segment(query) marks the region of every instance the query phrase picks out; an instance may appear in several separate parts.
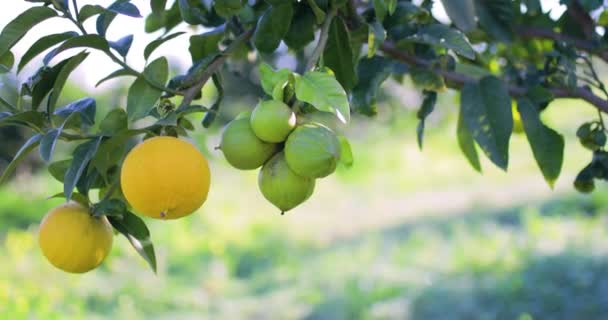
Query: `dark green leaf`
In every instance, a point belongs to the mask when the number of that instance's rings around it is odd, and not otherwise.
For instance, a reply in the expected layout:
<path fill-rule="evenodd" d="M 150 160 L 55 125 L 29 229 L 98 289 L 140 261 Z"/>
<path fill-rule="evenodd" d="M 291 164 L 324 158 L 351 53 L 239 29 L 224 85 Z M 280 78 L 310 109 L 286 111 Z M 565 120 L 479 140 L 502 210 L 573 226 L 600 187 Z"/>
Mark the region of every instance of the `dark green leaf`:
<path fill-rule="evenodd" d="M 267 53 L 273 53 L 278 47 L 282 39 L 287 33 L 291 24 L 293 13 L 293 5 L 290 1 L 283 4 L 274 6 L 273 6 L 267 10 L 259 20 L 257 27 L 253 36 L 254 45 L 260 52 Z"/>
<path fill-rule="evenodd" d="M 133 4 L 127 1 L 120 0 L 115 2 L 107 8 L 107 10 L 124 15 L 136 18 L 142 17 L 137 7 Z"/>
<path fill-rule="evenodd" d="M 475 8 L 479 23 L 486 32 L 495 38 L 501 41 L 511 41 L 513 37 L 511 26 L 514 20 L 513 17 L 513 5 L 511 0 L 495 0 L 491 1 L 481 0 L 475 0 Z"/>
<path fill-rule="evenodd" d="M 77 192 L 76 192 L 72 194 L 71 200 L 75 201 L 80 204 L 86 207 L 88 207 L 90 203 L 88 197 L 84 195 Z M 66 197 L 64 193 L 60 192 L 49 197 L 46 199 L 61 198 L 65 199 Z"/>
<path fill-rule="evenodd" d="M 68 39 L 78 36 L 78 33 L 71 31 L 63 33 L 49 35 L 41 38 L 36 41 L 22 56 L 17 69 L 19 73 L 22 70 L 24 66 L 40 53 L 51 47 Z"/>
<path fill-rule="evenodd" d="M 146 80 L 142 77 L 138 77 L 129 89 L 127 101 L 127 111 L 130 120 L 134 121 L 142 118 L 148 115 L 149 111 L 153 108 L 160 97 L 162 92 L 160 90 L 150 86 Z M 144 71 L 144 76 L 148 79 L 157 83 L 163 84 L 166 83 L 168 76 L 168 63 L 165 57 L 160 57 L 149 64 Z"/>
<path fill-rule="evenodd" d="M 110 48 L 108 43 L 106 39 L 98 35 L 94 35 L 85 35 L 71 38 L 62 43 L 61 45 L 51 51 L 45 56 L 43 60 L 44 64 L 48 64 L 56 55 L 68 49 L 80 47 L 84 47 L 96 49 L 106 52 L 109 52 Z"/>
<path fill-rule="evenodd" d="M 0 97 L 0 106 L 1 106 L 8 109 L 13 112 L 17 111 L 17 107 L 12 104 L 6 100 L 4 98 Z M 4 117 L 0 117 L 1 120 Z"/>
<path fill-rule="evenodd" d="M 283 40 L 290 49 L 297 51 L 302 50 L 303 48 L 314 40 L 315 22 L 315 17 L 312 11 L 301 7 L 297 7 L 288 31 Z"/>
<path fill-rule="evenodd" d="M 204 33 L 200 35 L 195 35 L 190 37 L 190 44 L 189 49 L 193 62 L 198 61 L 211 55 L 219 52 L 219 43 L 224 36 L 224 32 L 223 28 L 217 28 L 217 29 Z"/>
<path fill-rule="evenodd" d="M 80 145 L 73 151 L 73 160 L 69 168 L 66 172 L 64 178 L 64 193 L 67 200 L 70 200 L 73 192 L 73 190 L 88 164 L 97 151 L 101 142 L 101 137 L 91 140 Z"/>
<path fill-rule="evenodd" d="M 56 12 L 50 8 L 41 6 L 42 7 L 33 7 L 20 14 L 6 25 L 0 34 L 0 56 L 4 55 L 32 28 L 39 23 L 49 18 L 57 16 Z"/>
<path fill-rule="evenodd" d="M 98 16 L 96 20 L 96 30 L 99 35 L 105 37 L 106 35 L 107 30 L 117 15 L 117 13 L 109 11 L 106 11 Z"/>
<path fill-rule="evenodd" d="M 108 42 L 109 46 L 120 54 L 120 56 L 125 57 L 130 49 L 133 41 L 133 35 L 128 35 L 120 39 L 115 42 Z"/>
<path fill-rule="evenodd" d="M 426 90 L 437 91 L 441 91 L 445 90 L 446 86 L 443 77 L 439 75 L 430 69 L 426 68 L 412 66 L 409 69 L 409 73 L 413 83 L 418 87 Z"/>
<path fill-rule="evenodd" d="M 91 165 L 94 167 L 105 177 L 109 170 L 114 166 L 118 165 L 122 159 L 128 140 L 139 132 L 132 130 L 128 131 L 122 131 L 103 141 L 100 146 L 97 153 L 91 161 Z"/>
<path fill-rule="evenodd" d="M 205 14 L 198 5 L 191 5 L 191 1 L 195 3 L 195 1 L 183 0 L 177 0 L 176 2 L 179 6 L 179 11 L 184 22 L 194 25 L 202 24 L 206 21 Z"/>
<path fill-rule="evenodd" d="M 5 169 L 5 170 L 0 177 L 0 186 L 4 185 L 8 180 L 8 179 L 14 171 L 19 162 L 24 158 L 35 148 L 39 145 L 42 135 L 36 134 L 26 141 L 23 145 L 17 152 L 12 160 Z"/>
<path fill-rule="evenodd" d="M 113 72 L 107 76 L 97 82 L 95 86 L 97 87 L 98 86 L 102 83 L 106 81 L 110 80 L 114 78 L 125 76 L 137 76 L 137 74 L 135 74 L 131 71 L 126 69 L 120 69 Z"/>
<path fill-rule="evenodd" d="M 386 58 L 378 56 L 373 56 L 375 57 L 361 59 L 357 67 L 357 72 L 359 81 L 352 91 L 352 102 L 354 110 L 360 113 L 370 116 L 377 114 L 376 105 L 376 98 L 381 84 L 388 78 L 392 71 L 393 67 L 393 62 Z"/>
<path fill-rule="evenodd" d="M 79 11 L 78 16 L 77 18 L 79 22 L 83 22 L 89 18 L 96 15 L 103 13 L 107 10 L 106 9 L 98 5 L 90 5 L 89 4 L 82 6 Z"/>
<path fill-rule="evenodd" d="M 463 111 L 461 106 L 459 114 L 458 122 L 457 127 L 457 137 L 459 146 L 461 150 L 467 159 L 470 164 L 476 171 L 481 172 L 481 166 L 474 139 L 472 134 L 465 123 Z"/>
<path fill-rule="evenodd" d="M 19 113 L 5 117 L 0 118 L 0 127 L 8 125 L 14 125 L 23 124 L 36 129 L 41 129 L 45 124 L 45 118 L 41 112 L 33 111 L 27 111 Z"/>
<path fill-rule="evenodd" d="M 78 100 L 73 102 L 67 105 L 57 109 L 53 114 L 56 115 L 67 119 L 67 118 L 73 114 L 78 114 L 82 123 L 90 126 L 94 124 L 95 120 L 96 108 L 96 103 L 95 99 L 88 97 Z"/>
<path fill-rule="evenodd" d="M 148 44 L 145 48 L 144 53 L 144 58 L 147 60 L 153 52 L 156 49 L 165 42 L 175 38 L 185 33 L 186 32 L 178 32 L 171 34 L 153 41 Z"/>
<path fill-rule="evenodd" d="M 167 0 L 152 0 L 150 1 L 151 7 L 151 9 L 153 13 L 160 13 L 164 11 L 165 9 L 166 4 Z"/>
<path fill-rule="evenodd" d="M 422 149 L 423 145 L 423 141 L 425 125 L 425 121 L 428 116 L 433 112 L 437 99 L 437 93 L 433 91 L 425 91 L 425 97 L 421 106 L 417 114 L 417 118 L 419 119 L 419 123 L 417 129 L 417 139 L 419 148 Z"/>
<path fill-rule="evenodd" d="M 60 182 L 63 182 L 66 173 L 70 166 L 72 159 L 65 159 L 67 160 L 62 160 L 51 163 L 48 167 L 48 170 L 52 177 L 53 177 Z"/>
<path fill-rule="evenodd" d="M 347 123 L 350 119 L 350 108 L 346 93 L 334 76 L 330 74 L 322 72 L 309 72 L 301 76 L 296 77 L 295 86 L 296 97 L 300 100 L 308 103 L 319 110 L 334 113 L 343 123 Z"/>
<path fill-rule="evenodd" d="M 315 1 L 316 0 L 307 0 L 307 2 L 316 18 L 316 23 L 320 25 L 321 24 L 322 24 L 325 19 L 325 12 L 319 7 Z"/>
<path fill-rule="evenodd" d="M 31 101 L 32 109 L 37 110 L 40 105 L 49 92 L 53 89 L 56 80 L 63 67 L 68 63 L 70 59 L 66 59 L 58 63 L 54 66 L 50 68 L 46 67 L 41 68 L 39 72 L 39 77 L 34 76 L 35 80 L 31 89 L 32 103 Z"/>
<path fill-rule="evenodd" d="M 416 34 L 407 38 L 407 40 L 422 43 L 440 46 L 452 50 L 458 54 L 470 59 L 475 59 L 475 53 L 471 46 L 467 41 L 464 35 L 460 32 L 442 24 L 432 24 L 421 28 Z"/>
<path fill-rule="evenodd" d="M 102 134 L 109 135 L 114 135 L 119 132 L 128 128 L 128 117 L 126 112 L 122 108 L 118 108 L 109 112 L 106 116 L 102 121 L 99 128 Z"/>
<path fill-rule="evenodd" d="M 10 71 L 14 64 L 15 58 L 12 52 L 8 51 L 2 56 L 0 56 L 0 74 L 10 72 Z"/>
<path fill-rule="evenodd" d="M 526 98 L 520 98 L 517 103 L 517 109 L 521 115 L 522 122 L 533 153 L 537 163 L 547 183 L 553 188 L 555 182 L 560 174 L 563 163 L 564 149 L 564 138 L 555 131 L 542 123 L 538 109 Z"/>
<path fill-rule="evenodd" d="M 474 0 L 441 0 L 446 12 L 452 21 L 460 30 L 464 32 L 468 32 L 472 30 L 476 27 L 476 20 Z"/>
<path fill-rule="evenodd" d="M 129 211 L 125 211 L 121 219 L 111 216 L 107 217 L 114 228 L 125 236 L 138 253 L 143 257 L 155 273 L 157 269 L 156 260 L 153 244 L 150 239 L 150 233 L 144 221 Z"/>
<path fill-rule="evenodd" d="M 50 161 L 57 142 L 57 138 L 58 138 L 63 128 L 54 128 L 46 132 L 42 138 L 40 142 L 39 152 L 41 157 L 44 161 L 48 162 Z"/>
<path fill-rule="evenodd" d="M 341 18 L 337 17 L 332 20 L 329 32 L 327 44 L 323 54 L 323 59 L 325 66 L 330 68 L 335 74 L 336 79 L 338 80 L 344 89 L 348 92 L 354 87 L 357 81 L 356 77 L 355 66 L 353 62 L 353 53 L 350 44 L 350 36 L 345 24 Z"/>
<path fill-rule="evenodd" d="M 509 141 L 513 127 L 513 121 L 511 103 L 511 99 L 503 82 L 496 77 L 491 76 L 480 79 L 479 83 L 470 83 L 465 85 L 461 92 L 461 110 L 463 114 L 466 125 L 475 140 L 493 163 L 504 170 L 508 168 L 509 152 Z"/>
<path fill-rule="evenodd" d="M 369 30 L 368 39 L 368 52 L 367 57 L 370 58 L 375 55 L 377 50 L 380 46 L 386 39 L 386 32 L 382 24 L 375 20 L 374 22 L 370 24 L 368 30 Z"/>
<path fill-rule="evenodd" d="M 87 57 L 89 53 L 82 52 L 72 57 L 59 72 L 55 80 L 52 91 L 52 95 L 49 96 L 49 100 L 47 104 L 47 111 L 49 114 L 53 113 L 57 102 L 61 92 L 71 72 L 77 68 Z"/>
<path fill-rule="evenodd" d="M 217 13 L 219 15 L 223 17 L 230 17 L 236 15 L 243 7 L 247 2 L 243 0 L 215 0 L 213 7 Z"/>
<path fill-rule="evenodd" d="M 385 2 L 385 0 L 373 0 L 373 4 L 375 15 L 378 21 L 382 22 L 388 13 L 388 8 Z"/>

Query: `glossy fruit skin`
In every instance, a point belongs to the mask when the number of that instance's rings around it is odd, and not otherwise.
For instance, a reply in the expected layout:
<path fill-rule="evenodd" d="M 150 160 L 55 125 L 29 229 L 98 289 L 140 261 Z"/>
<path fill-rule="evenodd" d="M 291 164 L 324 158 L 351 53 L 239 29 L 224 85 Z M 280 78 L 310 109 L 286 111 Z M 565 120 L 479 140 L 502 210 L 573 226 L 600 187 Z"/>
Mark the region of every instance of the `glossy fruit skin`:
<path fill-rule="evenodd" d="M 189 215 L 201 207 L 207 198 L 210 186 L 210 170 L 207 160 L 193 144 L 174 137 L 162 136 L 147 139 L 132 149 L 126 157 L 121 170 L 121 187 L 125 197 L 136 213 L 158 219 L 175 219 Z"/>
<path fill-rule="evenodd" d="M 231 121 L 225 128 L 221 139 L 220 148 L 228 162 L 235 168 L 243 170 L 252 170 L 260 167 L 276 152 L 277 148 L 275 144 L 264 142 L 257 137 L 251 128 L 249 118 L 242 118 Z"/>
<path fill-rule="evenodd" d="M 305 124 L 299 126 L 290 134 L 285 145 L 285 154 L 286 160 L 290 168 L 297 174 L 304 177 L 317 178 L 321 178 L 327 176 L 335 171 L 340 155 L 340 143 L 336 135 L 328 128 L 319 124 Z"/>
<path fill-rule="evenodd" d="M 278 143 L 286 140 L 287 136 L 292 132 L 296 125 L 296 115 L 285 103 L 275 100 L 269 100 L 267 101 L 261 101 L 256 107 L 252 113 L 251 118 L 251 127 L 257 137 L 264 141 L 274 143 Z"/>
<path fill-rule="evenodd" d="M 91 216 L 87 208 L 77 203 L 70 202 L 59 206 L 48 212 L 41 222 L 38 237 L 39 245 L 44 255 L 52 265 L 64 271 L 72 273 L 85 273 L 100 265 L 111 250 L 113 239 L 113 229 L 105 216 L 98 218 Z"/>
<path fill-rule="evenodd" d="M 314 191 L 315 183 L 315 179 L 311 178 L 302 177 L 293 172 L 286 163 L 284 153 L 280 152 L 272 157 L 263 167 L 258 176 L 258 186 L 264 197 L 283 212 L 287 211 L 297 206 L 305 201 L 311 196 Z"/>

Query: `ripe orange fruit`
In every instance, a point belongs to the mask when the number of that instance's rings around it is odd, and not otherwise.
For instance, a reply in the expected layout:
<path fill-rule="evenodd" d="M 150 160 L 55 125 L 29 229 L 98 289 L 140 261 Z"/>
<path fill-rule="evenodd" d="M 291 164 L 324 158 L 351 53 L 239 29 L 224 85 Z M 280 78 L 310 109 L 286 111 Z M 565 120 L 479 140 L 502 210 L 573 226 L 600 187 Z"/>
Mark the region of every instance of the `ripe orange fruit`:
<path fill-rule="evenodd" d="M 98 218 L 92 216 L 87 208 L 77 203 L 70 202 L 57 207 L 48 212 L 41 222 L 38 239 L 40 247 L 44 255 L 52 265 L 64 271 L 74 273 L 82 273 L 87 272 L 99 266 L 111 250 L 113 239 L 112 227 L 105 216 Z"/>
<path fill-rule="evenodd" d="M 190 214 L 202 206 L 207 198 L 210 186 L 210 172 L 207 160 L 193 144 L 174 137 L 162 136 L 148 139 L 132 149 L 125 159 L 121 171 L 121 186 L 124 196 L 136 212 L 156 219 L 176 219 Z"/>

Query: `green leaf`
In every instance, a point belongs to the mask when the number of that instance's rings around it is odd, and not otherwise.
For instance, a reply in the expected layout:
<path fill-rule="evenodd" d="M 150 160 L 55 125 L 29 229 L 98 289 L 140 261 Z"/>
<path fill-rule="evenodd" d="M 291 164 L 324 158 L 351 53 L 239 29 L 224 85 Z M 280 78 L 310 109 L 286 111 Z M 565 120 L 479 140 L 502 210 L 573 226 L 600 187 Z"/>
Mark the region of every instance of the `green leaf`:
<path fill-rule="evenodd" d="M 368 52 L 367 57 L 370 58 L 376 54 L 377 50 L 380 46 L 386 39 L 386 32 L 382 24 L 377 21 L 372 22 L 374 23 L 369 24 L 368 33 Z"/>
<path fill-rule="evenodd" d="M 377 114 L 376 105 L 376 98 L 381 84 L 388 78 L 392 71 L 393 66 L 393 62 L 386 58 L 379 56 L 375 56 L 370 58 L 362 58 L 357 67 L 357 73 L 359 81 L 352 91 L 352 103 L 353 107 L 356 112 L 370 116 Z"/>
<path fill-rule="evenodd" d="M 39 23 L 49 18 L 57 16 L 56 11 L 47 7 L 40 6 L 38 7 L 33 7 L 20 14 L 6 25 L 0 34 L 0 56 L 4 55 L 32 28 Z"/>
<path fill-rule="evenodd" d="M 18 108 L 6 100 L 4 98 L 0 97 L 0 106 L 2 106 L 6 108 L 12 112 L 18 111 L 17 110 Z M 0 117 L 1 120 L 3 118 L 1 117 Z"/>
<path fill-rule="evenodd" d="M 69 59 L 65 59 L 54 66 L 50 68 L 46 67 L 41 68 L 38 73 L 34 76 L 33 87 L 31 87 L 32 104 L 32 109 L 37 110 L 40 105 L 49 92 L 53 89 L 56 80 L 61 70 L 69 61 Z"/>
<path fill-rule="evenodd" d="M 67 160 L 62 160 L 51 163 L 48 167 L 48 170 L 52 177 L 53 177 L 58 181 L 63 183 L 64 178 L 66 173 L 69 168 L 72 161 L 72 159 L 65 159 Z"/>
<path fill-rule="evenodd" d="M 542 123 L 538 109 L 526 98 L 522 98 L 517 100 L 517 109 L 520 114 L 526 135 L 537 163 L 547 183 L 553 188 L 555 182 L 560 174 L 563 163 L 564 149 L 564 137 Z"/>
<path fill-rule="evenodd" d="M 95 121 L 96 109 L 96 103 L 95 99 L 89 97 L 85 97 L 60 108 L 59 108 L 52 114 L 62 117 L 66 119 L 65 122 L 67 122 L 68 118 L 73 115 L 78 115 L 82 123 L 89 126 L 93 125 Z"/>
<path fill-rule="evenodd" d="M 52 91 L 52 95 L 49 96 L 49 100 L 47 104 L 47 111 L 49 114 L 53 113 L 57 102 L 61 92 L 65 84 L 70 73 L 74 70 L 88 57 L 88 53 L 82 52 L 69 59 L 63 68 L 59 72 L 55 80 Z"/>
<path fill-rule="evenodd" d="M 130 70 L 124 69 L 120 69 L 113 72 L 107 76 L 97 82 L 95 86 L 97 87 L 98 86 L 104 82 L 118 77 L 127 76 L 138 76 Z"/>
<path fill-rule="evenodd" d="M 425 121 L 428 116 L 433 112 L 437 99 L 437 93 L 433 91 L 425 91 L 425 98 L 417 114 L 417 118 L 419 119 L 419 123 L 417 127 L 417 139 L 419 148 L 422 149 L 423 145 L 423 141 L 425 125 Z"/>
<path fill-rule="evenodd" d="M 432 24 L 421 28 L 416 34 L 406 38 L 406 40 L 421 43 L 440 46 L 444 48 L 452 50 L 458 54 L 470 59 L 475 59 L 475 52 L 462 33 L 447 26 L 440 24 Z"/>
<path fill-rule="evenodd" d="M 44 115 L 40 112 L 34 111 L 27 111 L 19 113 L 6 117 L 0 118 L 0 127 L 10 125 L 20 125 L 22 124 L 33 128 L 37 130 L 41 129 L 45 124 L 45 119 Z"/>
<path fill-rule="evenodd" d="M 316 18 L 316 23 L 320 25 L 321 24 L 322 24 L 325 19 L 325 12 L 319 7 L 315 1 L 316 0 L 307 0 L 307 2 Z"/>
<path fill-rule="evenodd" d="M 287 33 L 291 24 L 293 13 L 293 5 L 290 1 L 283 4 L 274 6 L 273 6 L 267 10 L 259 20 L 257 27 L 253 36 L 253 41 L 256 48 L 263 53 L 271 53 L 275 51 L 280 44 L 281 40 Z"/>
<path fill-rule="evenodd" d="M 446 86 L 443 77 L 428 68 L 424 68 L 413 66 L 409 68 L 409 73 L 413 83 L 418 87 L 426 90 L 437 91 L 441 91 L 445 90 Z"/>
<path fill-rule="evenodd" d="M 198 61 L 211 55 L 219 52 L 219 43 L 224 36 L 224 31 L 221 27 L 216 29 L 199 35 L 195 35 L 190 37 L 190 44 L 189 49 L 193 62 Z"/>
<path fill-rule="evenodd" d="M 260 80 L 264 92 L 271 96 L 273 95 L 275 91 L 278 86 L 282 87 L 289 79 L 289 76 L 292 74 L 290 70 L 284 68 L 275 71 L 274 69 L 267 64 L 263 63 L 259 65 Z"/>
<path fill-rule="evenodd" d="M 89 18 L 96 15 L 103 13 L 107 10 L 106 9 L 98 5 L 90 5 L 89 4 L 82 6 L 79 11 L 77 19 L 79 22 L 83 22 Z"/>
<path fill-rule="evenodd" d="M 375 15 L 378 21 L 382 22 L 388 13 L 388 9 L 387 5 L 384 0 L 373 0 L 373 4 Z"/>
<path fill-rule="evenodd" d="M 10 51 L 9 51 L 2 56 L 0 56 L 0 74 L 10 72 L 10 71 L 14 64 L 15 58 L 12 52 Z"/>
<path fill-rule="evenodd" d="M 459 114 L 458 122 L 457 127 L 457 138 L 459 146 L 462 152 L 465 156 L 470 164 L 476 171 L 481 172 L 481 166 L 478 154 L 476 148 L 474 139 L 472 134 L 465 123 L 463 111 L 461 106 Z"/>
<path fill-rule="evenodd" d="M 142 256 L 150 266 L 152 270 L 156 273 L 157 269 L 157 266 L 154 248 L 150 238 L 150 233 L 144 221 L 129 211 L 125 211 L 123 214 L 122 219 L 112 216 L 108 216 L 108 219 L 115 229 L 125 236 L 138 253 Z"/>
<path fill-rule="evenodd" d="M 239 12 L 247 2 L 243 0 L 215 0 L 213 6 L 217 14 L 223 17 L 229 18 L 239 13 Z"/>
<path fill-rule="evenodd" d="M 314 40 L 315 36 L 314 34 L 315 30 L 315 17 L 312 11 L 301 7 L 297 7 L 288 31 L 283 39 L 286 45 L 292 50 L 299 51 Z"/>
<path fill-rule="evenodd" d="M 150 3 L 152 12 L 155 13 L 159 13 L 164 12 L 166 5 L 167 0 L 151 0 Z"/>
<path fill-rule="evenodd" d="M 113 167 L 119 165 L 122 159 L 128 140 L 139 132 L 135 130 L 130 130 L 126 131 L 121 131 L 110 138 L 103 141 L 100 145 L 98 151 L 91 161 L 91 165 L 97 169 L 101 174 L 105 178 L 109 170 Z"/>
<path fill-rule="evenodd" d="M 96 49 L 109 53 L 110 47 L 107 41 L 104 37 L 97 35 L 90 34 L 71 38 L 67 40 L 46 55 L 43 60 L 44 64 L 48 64 L 55 56 L 64 51 L 68 49 L 80 47 L 84 47 Z"/>
<path fill-rule="evenodd" d="M 464 117 L 464 121 L 475 140 L 492 162 L 505 171 L 508 167 L 509 151 L 509 141 L 513 127 L 513 123 L 511 103 L 511 99 L 504 83 L 496 77 L 489 76 L 483 78 L 477 83 L 469 83 L 464 86 L 461 92 L 461 111 Z"/>
<path fill-rule="evenodd" d="M 330 68 L 335 74 L 335 76 L 338 81 L 347 92 L 351 90 L 355 85 L 357 80 L 356 77 L 355 66 L 353 62 L 353 52 L 350 43 L 350 35 L 342 18 L 337 17 L 332 20 L 329 32 L 328 39 L 323 55 L 323 59 L 325 66 Z"/>
<path fill-rule="evenodd" d="M 84 195 L 77 192 L 76 192 L 72 194 L 72 198 L 71 200 L 75 201 L 80 204 L 86 207 L 88 207 L 90 203 L 88 197 Z M 49 197 L 46 199 L 61 198 L 66 198 L 65 194 L 62 192 L 60 192 Z M 70 161 L 72 160 L 67 160 Z"/>
<path fill-rule="evenodd" d="M 64 178 L 64 193 L 68 201 L 71 199 L 73 190 L 88 164 L 97 151 L 103 137 L 99 137 L 84 143 L 83 143 L 76 148 L 73 153 L 73 160 L 69 168 L 66 172 Z"/>
<path fill-rule="evenodd" d="M 339 161 L 348 168 L 352 167 L 354 160 L 351 146 L 348 140 L 345 136 L 339 134 L 338 138 L 340 142 L 341 149 L 340 153 L 340 157 Z"/>
<path fill-rule="evenodd" d="M 150 86 L 146 80 L 142 77 L 138 77 L 129 89 L 127 101 L 127 112 L 131 121 L 137 120 L 147 116 L 149 112 L 155 105 L 162 93 L 160 90 Z M 168 77 L 168 63 L 165 57 L 160 57 L 149 64 L 144 71 L 144 76 L 148 79 L 157 83 L 165 84 Z"/>
<path fill-rule="evenodd" d="M 605 27 L 608 26 L 608 10 L 604 10 L 600 16 L 598 22 L 598 24 Z"/>
<path fill-rule="evenodd" d="M 174 33 L 160 38 L 151 42 L 145 47 L 144 52 L 144 58 L 147 60 L 153 52 L 155 50 L 164 43 L 181 35 L 185 33 L 186 32 L 176 32 Z"/>
<path fill-rule="evenodd" d="M 441 0 L 447 14 L 457 28 L 464 32 L 468 32 L 472 30 L 476 27 L 476 20 L 474 0 Z"/>
<path fill-rule="evenodd" d="M 39 54 L 51 47 L 68 39 L 78 36 L 78 33 L 71 31 L 63 33 L 49 35 L 41 38 L 36 41 L 23 55 L 18 65 L 17 71 L 20 72 L 26 64 Z"/>
<path fill-rule="evenodd" d="M 337 80 L 331 75 L 327 73 L 318 72 L 309 72 L 302 76 L 297 76 L 295 80 L 295 87 L 296 97 L 300 100 L 308 103 L 320 111 L 333 112 L 343 123 L 347 123 L 350 119 L 350 109 L 346 93 Z"/>
<path fill-rule="evenodd" d="M 0 177 L 0 186 L 4 185 L 8 180 L 8 179 L 14 171 L 19 162 L 24 158 L 34 149 L 39 145 L 41 140 L 42 136 L 41 134 L 36 134 L 27 140 L 17 152 L 10 163 L 6 166 L 5 170 Z"/>
<path fill-rule="evenodd" d="M 51 160 L 52 154 L 55 148 L 57 140 L 62 130 L 62 126 L 61 128 L 54 128 L 45 133 L 40 142 L 39 152 L 41 157 L 45 162 L 49 162 Z"/>
<path fill-rule="evenodd" d="M 118 52 L 120 56 L 125 57 L 130 49 L 132 44 L 133 39 L 133 35 L 128 35 L 114 42 L 108 42 L 108 43 L 110 47 Z"/>
<path fill-rule="evenodd" d="M 508 42 L 512 40 L 513 36 L 512 28 L 511 27 L 514 20 L 513 5 L 511 0 L 495 0 L 491 1 L 479 0 L 475 0 L 475 7 L 477 16 L 482 29 L 495 38 L 499 40 Z"/>
<path fill-rule="evenodd" d="M 202 24 L 206 20 L 204 16 L 204 12 L 197 6 L 192 6 L 189 0 L 176 0 L 176 2 L 179 6 L 179 11 L 184 22 L 194 25 Z"/>
<path fill-rule="evenodd" d="M 127 129 L 128 125 L 128 116 L 126 112 L 121 108 L 117 108 L 109 112 L 100 124 L 99 128 L 102 134 L 110 136 Z"/>

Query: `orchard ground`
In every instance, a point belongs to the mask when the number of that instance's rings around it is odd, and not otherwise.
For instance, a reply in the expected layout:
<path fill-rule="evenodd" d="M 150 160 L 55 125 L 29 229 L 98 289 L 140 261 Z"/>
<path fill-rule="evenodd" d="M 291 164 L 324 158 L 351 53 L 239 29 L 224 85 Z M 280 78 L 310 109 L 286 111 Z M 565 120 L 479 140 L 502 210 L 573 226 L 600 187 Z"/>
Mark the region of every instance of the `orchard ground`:
<path fill-rule="evenodd" d="M 99 269 L 85 275 L 69 275 L 52 268 L 40 253 L 36 241 L 37 224 L 46 211 L 62 201 L 44 199 L 62 189 L 44 170 L 32 175 L 23 172 L 7 187 L 0 190 L 0 315 L 9 319 L 419 319 L 600 319 L 608 314 L 608 236 L 605 213 L 608 208 L 608 190 L 603 184 L 590 196 L 576 194 L 571 185 L 574 176 L 592 155 L 575 140 L 575 129 L 595 113 L 570 101 L 554 102 L 543 116 L 567 138 L 564 170 L 553 191 L 545 184 L 534 162 L 525 136 L 513 135 L 509 175 L 483 162 L 484 175 L 475 174 L 457 148 L 453 115 L 457 97 L 446 97 L 428 124 L 424 150 L 419 152 L 415 138 L 415 112 L 397 108 L 396 115 L 372 123 L 358 118 L 347 133 L 352 140 L 356 164 L 349 170 L 340 167 L 335 175 L 320 181 L 311 200 L 283 216 L 261 196 L 256 184 L 257 172 L 242 172 L 229 167 L 219 152 L 212 151 L 218 140 L 217 131 L 204 140 L 201 133 L 194 138 L 200 146 L 209 148 L 213 182 L 208 201 L 198 213 L 177 221 L 148 221 L 159 260 L 158 275 L 153 274 L 120 235 L 109 257 Z M 389 112 L 389 106 L 383 106 L 381 112 Z"/>

